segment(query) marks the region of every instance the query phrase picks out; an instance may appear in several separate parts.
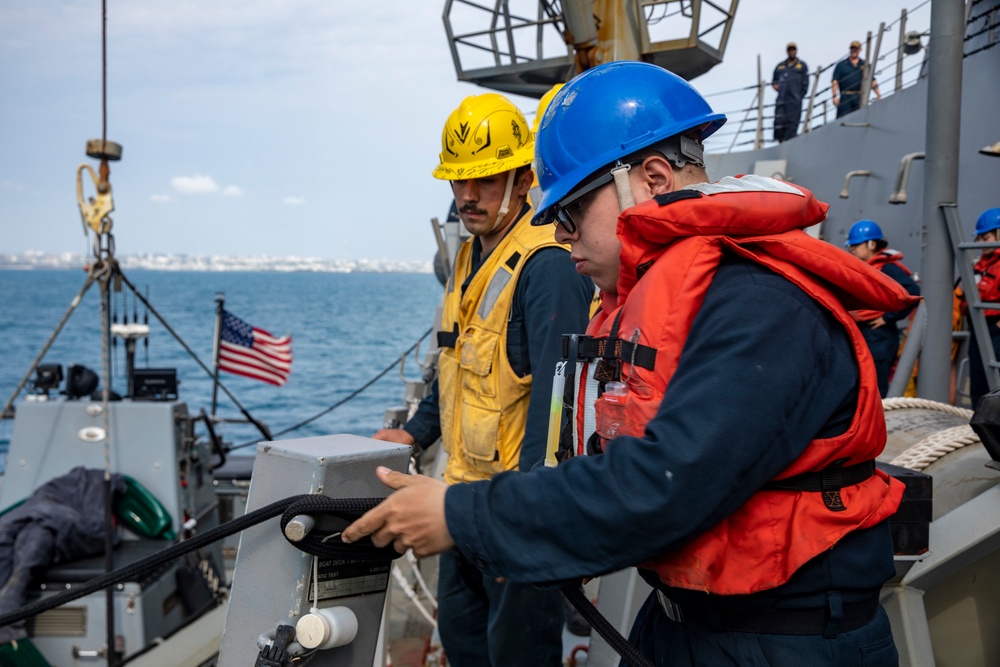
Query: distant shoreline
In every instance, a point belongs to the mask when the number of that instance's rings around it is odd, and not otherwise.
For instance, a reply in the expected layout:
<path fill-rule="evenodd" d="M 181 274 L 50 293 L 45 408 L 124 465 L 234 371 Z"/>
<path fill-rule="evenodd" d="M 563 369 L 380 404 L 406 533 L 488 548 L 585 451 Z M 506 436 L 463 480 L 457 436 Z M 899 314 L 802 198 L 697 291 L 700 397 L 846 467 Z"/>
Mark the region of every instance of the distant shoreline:
<path fill-rule="evenodd" d="M 141 254 L 117 257 L 121 267 L 126 270 L 214 272 L 269 272 L 296 273 L 433 273 L 433 266 L 431 261 L 356 260 L 342 260 L 290 257 L 214 256 Z M 0 253 L 0 270 L 22 271 L 41 270 L 83 270 L 91 259 L 80 254 L 27 252 L 23 253 Z"/>

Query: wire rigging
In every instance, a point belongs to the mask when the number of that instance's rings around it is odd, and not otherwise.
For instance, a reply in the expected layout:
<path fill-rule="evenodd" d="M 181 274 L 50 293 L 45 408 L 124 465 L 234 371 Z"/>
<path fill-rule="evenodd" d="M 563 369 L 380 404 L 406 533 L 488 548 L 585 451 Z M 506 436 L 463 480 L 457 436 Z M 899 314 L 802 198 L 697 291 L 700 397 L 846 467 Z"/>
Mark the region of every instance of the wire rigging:
<path fill-rule="evenodd" d="M 106 43 L 107 13 L 106 0 L 102 0 L 102 151 L 106 147 L 107 137 L 107 54 Z"/>
<path fill-rule="evenodd" d="M 389 365 L 364 384 L 343 398 L 312 416 L 291 426 L 273 434 L 274 438 L 287 434 L 309 424 L 353 399 L 378 381 L 399 364 L 409 354 L 414 351 L 431 332 L 434 327 L 430 327 L 420 336 L 418 340 Z M 229 448 L 230 451 L 256 445 L 258 441 L 254 440 L 241 443 Z"/>

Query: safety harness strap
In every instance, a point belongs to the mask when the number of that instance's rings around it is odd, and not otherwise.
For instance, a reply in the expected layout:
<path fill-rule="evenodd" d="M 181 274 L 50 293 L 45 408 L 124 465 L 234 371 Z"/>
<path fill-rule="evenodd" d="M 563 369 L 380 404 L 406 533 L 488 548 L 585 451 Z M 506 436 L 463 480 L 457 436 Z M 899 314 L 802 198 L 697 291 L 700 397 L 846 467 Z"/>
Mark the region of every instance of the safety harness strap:
<path fill-rule="evenodd" d="M 568 357 L 569 352 L 568 337 L 563 336 L 563 358 L 573 361 L 589 361 L 599 358 L 627 362 L 651 371 L 655 368 L 656 348 L 634 343 L 618 338 L 596 338 L 588 336 L 578 336 L 577 357 L 573 360 Z"/>
<path fill-rule="evenodd" d="M 854 603 L 842 604 L 839 593 L 834 592 L 828 593 L 828 606 L 809 609 L 761 609 L 726 606 L 719 604 L 679 604 L 671 600 L 663 591 L 656 590 L 657 600 L 668 618 L 674 622 L 702 625 L 721 631 L 792 635 L 800 636 L 821 635 L 830 638 L 866 625 L 875 617 L 879 607 L 878 597 L 874 596 Z"/>
<path fill-rule="evenodd" d="M 820 471 L 803 473 L 784 479 L 771 481 L 763 487 L 769 490 L 789 490 L 813 492 L 840 490 L 845 487 L 858 484 L 875 475 L 875 460 L 869 460 L 855 465 L 843 467 L 839 466 L 831 466 Z"/>
<path fill-rule="evenodd" d="M 846 507 L 840 494 L 840 489 L 858 484 L 872 477 L 875 473 L 875 460 L 869 460 L 852 466 L 832 465 L 820 471 L 803 473 L 784 479 L 771 481 L 762 488 L 769 490 L 783 490 L 813 492 L 821 492 L 825 506 L 832 511 L 845 511 Z"/>

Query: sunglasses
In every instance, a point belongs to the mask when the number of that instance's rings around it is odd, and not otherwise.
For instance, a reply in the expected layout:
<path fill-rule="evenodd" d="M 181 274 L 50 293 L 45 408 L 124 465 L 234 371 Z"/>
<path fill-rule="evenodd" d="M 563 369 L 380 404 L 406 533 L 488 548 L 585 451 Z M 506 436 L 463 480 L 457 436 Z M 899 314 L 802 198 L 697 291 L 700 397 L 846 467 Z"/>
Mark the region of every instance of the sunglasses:
<path fill-rule="evenodd" d="M 574 203 L 614 180 L 614 168 L 609 173 L 604 174 L 577 190 L 572 192 L 558 202 L 547 209 L 542 219 L 543 224 L 553 224 L 561 226 L 568 234 L 576 233 L 578 226 L 567 208 Z M 642 160 L 625 163 L 626 167 L 630 168 L 634 165 L 642 163 Z"/>

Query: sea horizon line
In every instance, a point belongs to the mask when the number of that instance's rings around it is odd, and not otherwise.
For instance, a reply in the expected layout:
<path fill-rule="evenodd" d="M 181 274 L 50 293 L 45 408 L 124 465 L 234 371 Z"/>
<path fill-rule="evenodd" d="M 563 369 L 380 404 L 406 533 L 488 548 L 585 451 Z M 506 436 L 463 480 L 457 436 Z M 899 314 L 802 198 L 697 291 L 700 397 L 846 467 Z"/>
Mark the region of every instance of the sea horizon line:
<path fill-rule="evenodd" d="M 204 255 L 173 253 L 137 253 L 116 256 L 122 269 L 137 269 L 167 271 L 193 271 L 216 272 L 253 271 L 340 273 L 369 272 L 418 273 L 433 273 L 432 261 L 376 259 L 336 259 L 313 257 L 257 255 Z M 93 259 L 81 253 L 27 251 L 18 253 L 0 253 L 0 270 L 85 269 Z"/>

